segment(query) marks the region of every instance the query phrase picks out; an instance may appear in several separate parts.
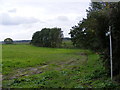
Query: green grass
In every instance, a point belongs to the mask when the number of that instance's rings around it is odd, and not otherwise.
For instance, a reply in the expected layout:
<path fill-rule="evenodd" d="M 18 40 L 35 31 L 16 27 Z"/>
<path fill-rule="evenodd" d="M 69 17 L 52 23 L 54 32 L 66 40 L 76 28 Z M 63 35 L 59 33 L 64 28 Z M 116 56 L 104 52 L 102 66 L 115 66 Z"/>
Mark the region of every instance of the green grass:
<path fill-rule="evenodd" d="M 71 40 L 63 40 L 62 45 L 63 48 L 74 48 L 73 44 Z"/>
<path fill-rule="evenodd" d="M 83 50 L 71 49 L 67 49 L 51 48 L 36 47 L 29 45 L 3 45 L 3 52 L 2 50 L 3 54 L 3 74 L 7 74 L 7 72 L 12 71 L 12 69 L 22 68 L 41 65 L 47 64 L 55 61 L 57 62 L 58 60 L 58 62 L 61 61 L 59 62 L 65 61 L 71 59 L 78 59 L 82 57 L 83 56 L 77 55 Z"/>
<path fill-rule="evenodd" d="M 96 54 L 88 50 L 74 49 L 51 48 L 36 47 L 29 45 L 3 45 L 3 71 L 3 87 L 8 88 L 8 87 L 11 88 L 101 88 L 105 87 L 110 88 L 118 87 L 118 85 L 110 81 L 110 80 L 106 75 L 106 73 L 102 63 L 100 59 L 99 61 L 99 55 Z"/>

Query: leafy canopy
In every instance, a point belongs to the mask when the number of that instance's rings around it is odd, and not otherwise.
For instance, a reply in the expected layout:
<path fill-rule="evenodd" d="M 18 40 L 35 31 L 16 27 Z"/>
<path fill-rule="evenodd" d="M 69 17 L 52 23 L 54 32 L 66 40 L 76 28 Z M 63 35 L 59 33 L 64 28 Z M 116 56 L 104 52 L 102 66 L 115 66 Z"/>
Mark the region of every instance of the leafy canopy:
<path fill-rule="evenodd" d="M 63 35 L 63 31 L 62 33 L 61 28 L 44 28 L 40 31 L 38 31 L 34 33 L 32 39 L 31 44 L 35 45 L 35 46 L 50 47 L 60 47 L 62 42 Z"/>

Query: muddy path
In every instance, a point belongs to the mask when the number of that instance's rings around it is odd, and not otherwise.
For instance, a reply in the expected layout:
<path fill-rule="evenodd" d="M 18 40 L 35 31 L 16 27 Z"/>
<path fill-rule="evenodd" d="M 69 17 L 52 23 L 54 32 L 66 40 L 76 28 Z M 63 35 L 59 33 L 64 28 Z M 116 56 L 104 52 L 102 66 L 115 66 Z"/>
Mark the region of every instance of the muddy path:
<path fill-rule="evenodd" d="M 68 69 L 73 69 L 77 67 L 77 66 L 80 67 L 78 66 L 86 63 L 88 59 L 88 55 L 85 53 L 81 53 L 79 54 L 81 57 L 81 59 L 79 59 L 71 58 L 70 60 L 62 61 L 52 62 L 47 64 L 41 65 L 43 66 L 30 67 L 17 69 L 10 73 L 8 74 L 10 75 L 3 75 L 2 79 L 5 80 L 10 80 L 25 76 L 31 76 L 29 75 L 39 74 L 49 70 L 53 71 L 51 70 L 61 70 L 65 68 Z"/>

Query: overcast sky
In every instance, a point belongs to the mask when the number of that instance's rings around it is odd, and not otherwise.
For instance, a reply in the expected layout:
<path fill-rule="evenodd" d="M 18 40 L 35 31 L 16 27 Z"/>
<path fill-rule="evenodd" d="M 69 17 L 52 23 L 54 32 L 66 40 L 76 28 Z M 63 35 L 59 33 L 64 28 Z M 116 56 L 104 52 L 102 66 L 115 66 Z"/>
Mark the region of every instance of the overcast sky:
<path fill-rule="evenodd" d="M 90 2 L 90 0 L 0 0 L 0 41 L 5 39 L 6 38 L 11 38 L 14 40 L 31 40 L 32 36 L 34 32 L 39 31 L 43 28 L 51 28 L 56 27 L 61 28 L 64 34 L 64 37 L 69 37 L 69 33 L 72 26 L 76 25 L 79 21 L 86 17 L 86 9 L 88 9 Z"/>

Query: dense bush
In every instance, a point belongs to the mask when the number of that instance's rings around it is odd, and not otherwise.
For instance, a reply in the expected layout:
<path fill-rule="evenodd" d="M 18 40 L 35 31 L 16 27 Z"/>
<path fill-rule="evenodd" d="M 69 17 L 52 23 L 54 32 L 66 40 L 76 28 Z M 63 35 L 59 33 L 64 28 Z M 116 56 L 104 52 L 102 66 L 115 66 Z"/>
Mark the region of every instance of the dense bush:
<path fill-rule="evenodd" d="M 5 44 L 13 44 L 13 40 L 10 38 L 6 38 L 4 41 Z"/>

